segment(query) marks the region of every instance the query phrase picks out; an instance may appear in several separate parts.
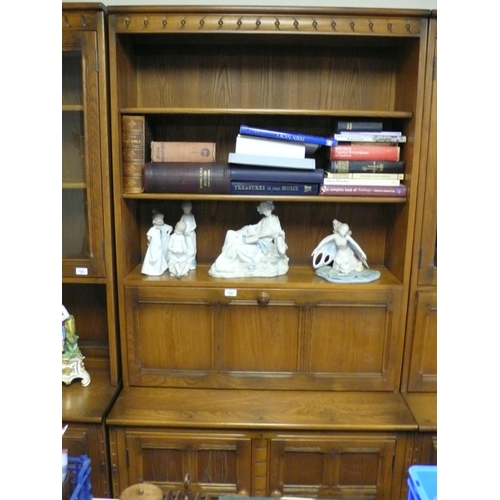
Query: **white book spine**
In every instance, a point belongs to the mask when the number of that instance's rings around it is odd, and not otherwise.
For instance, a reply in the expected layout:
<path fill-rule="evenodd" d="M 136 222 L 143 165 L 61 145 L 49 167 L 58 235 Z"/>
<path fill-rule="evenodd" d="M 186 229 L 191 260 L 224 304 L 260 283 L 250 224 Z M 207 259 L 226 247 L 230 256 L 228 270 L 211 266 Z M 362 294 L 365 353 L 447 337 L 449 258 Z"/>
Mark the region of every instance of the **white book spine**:
<path fill-rule="evenodd" d="M 396 186 L 400 185 L 401 181 L 394 179 L 365 179 L 325 178 L 323 181 L 323 185 L 346 185 L 369 186 Z"/>
<path fill-rule="evenodd" d="M 306 148 L 304 144 L 268 139 L 238 135 L 236 139 L 236 143 L 235 152 L 239 154 L 249 154 L 267 156 L 272 156 L 294 158 L 305 158 Z"/>

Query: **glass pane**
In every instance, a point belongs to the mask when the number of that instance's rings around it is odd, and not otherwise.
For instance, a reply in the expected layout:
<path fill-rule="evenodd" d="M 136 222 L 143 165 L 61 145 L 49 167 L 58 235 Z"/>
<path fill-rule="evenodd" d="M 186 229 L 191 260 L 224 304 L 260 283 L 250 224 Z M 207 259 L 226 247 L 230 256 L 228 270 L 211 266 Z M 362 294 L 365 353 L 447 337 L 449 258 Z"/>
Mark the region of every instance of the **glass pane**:
<path fill-rule="evenodd" d="M 82 55 L 80 51 L 62 51 L 62 105 L 83 105 L 83 86 L 82 63 Z"/>
<path fill-rule="evenodd" d="M 87 258 L 90 252 L 89 247 L 87 209 L 87 187 L 86 182 L 85 159 L 84 113 L 83 98 L 82 54 L 78 51 L 68 51 L 62 53 L 62 97 L 63 102 L 62 111 L 62 258 Z"/>

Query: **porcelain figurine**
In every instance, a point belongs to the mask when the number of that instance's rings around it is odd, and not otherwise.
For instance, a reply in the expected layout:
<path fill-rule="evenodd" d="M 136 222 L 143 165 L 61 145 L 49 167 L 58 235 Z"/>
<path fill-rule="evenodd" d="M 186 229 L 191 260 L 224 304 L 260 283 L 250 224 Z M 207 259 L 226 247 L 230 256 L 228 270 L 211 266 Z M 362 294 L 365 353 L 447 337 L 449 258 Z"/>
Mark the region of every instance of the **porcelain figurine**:
<path fill-rule="evenodd" d="M 380 276 L 380 272 L 367 269 L 369 268 L 366 255 L 360 246 L 351 236 L 352 233 L 348 225 L 335 219 L 333 222 L 333 234 L 326 237 L 321 241 L 312 253 L 312 263 L 317 275 L 327 280 L 327 281 L 345 283 L 350 282 L 367 282 L 377 280 Z"/>
<path fill-rule="evenodd" d="M 181 220 L 176 224 L 174 232 L 170 237 L 168 248 L 168 266 L 170 275 L 179 278 L 188 274 L 190 269 L 190 265 L 192 261 L 192 255 L 189 251 L 187 241 L 185 235 L 186 223 Z"/>
<path fill-rule="evenodd" d="M 158 276 L 163 274 L 168 268 L 168 244 L 173 227 L 164 222 L 164 216 L 160 211 L 153 211 L 152 221 L 153 225 L 147 233 L 148 246 L 141 270 L 142 274 L 153 276 Z"/>
<path fill-rule="evenodd" d="M 221 253 L 209 270 L 209 276 L 226 278 L 237 277 L 271 277 L 286 274 L 289 268 L 288 263 L 289 259 L 286 254 L 287 246 L 285 239 L 285 233 L 280 224 L 279 218 L 272 213 L 275 207 L 272 201 L 264 201 L 258 205 L 257 210 L 263 217 L 257 224 L 247 225 L 238 230 L 229 230 L 226 235 Z"/>
<path fill-rule="evenodd" d="M 192 270 L 196 269 L 196 260 L 197 246 L 196 233 L 195 231 L 197 226 L 195 218 L 192 212 L 192 203 L 189 201 L 184 201 L 181 206 L 183 211 L 180 221 L 184 222 L 186 226 L 184 233 L 186 241 L 188 258 L 189 262 L 189 269 Z"/>

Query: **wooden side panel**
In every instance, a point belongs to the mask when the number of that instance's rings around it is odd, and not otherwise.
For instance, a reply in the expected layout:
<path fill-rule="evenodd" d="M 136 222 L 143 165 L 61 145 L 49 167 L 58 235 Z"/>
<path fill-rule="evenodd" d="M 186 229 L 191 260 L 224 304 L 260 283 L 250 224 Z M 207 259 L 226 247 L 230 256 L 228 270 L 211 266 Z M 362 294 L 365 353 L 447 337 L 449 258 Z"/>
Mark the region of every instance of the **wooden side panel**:
<path fill-rule="evenodd" d="M 415 319 L 415 324 L 411 354 L 408 391 L 433 392 L 437 391 L 437 292 L 417 292 L 417 299 Z"/>

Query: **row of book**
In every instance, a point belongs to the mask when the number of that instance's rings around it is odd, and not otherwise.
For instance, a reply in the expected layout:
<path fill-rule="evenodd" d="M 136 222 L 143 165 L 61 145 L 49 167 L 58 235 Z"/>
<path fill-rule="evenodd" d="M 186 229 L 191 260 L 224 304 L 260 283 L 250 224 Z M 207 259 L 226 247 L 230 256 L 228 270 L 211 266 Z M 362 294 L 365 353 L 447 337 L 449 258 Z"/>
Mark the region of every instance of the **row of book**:
<path fill-rule="evenodd" d="M 145 117 L 124 116 L 123 131 L 124 192 L 262 195 L 271 196 L 288 195 L 406 196 L 406 188 L 401 182 L 404 178 L 404 162 L 400 160 L 400 144 L 406 142 L 406 137 L 395 131 L 383 131 L 381 122 L 339 122 L 336 132 L 330 137 L 324 137 L 252 127 L 241 125 L 235 144 L 235 150 L 229 154 L 228 162 L 216 162 L 215 143 L 185 142 L 150 142 L 151 148 L 146 162 L 146 154 L 137 148 L 137 171 L 142 160 L 140 180 L 134 170 L 134 178 L 130 184 L 130 152 L 134 153 L 133 142 L 147 141 Z M 136 137 L 131 132 L 130 123 L 143 128 Z"/>

